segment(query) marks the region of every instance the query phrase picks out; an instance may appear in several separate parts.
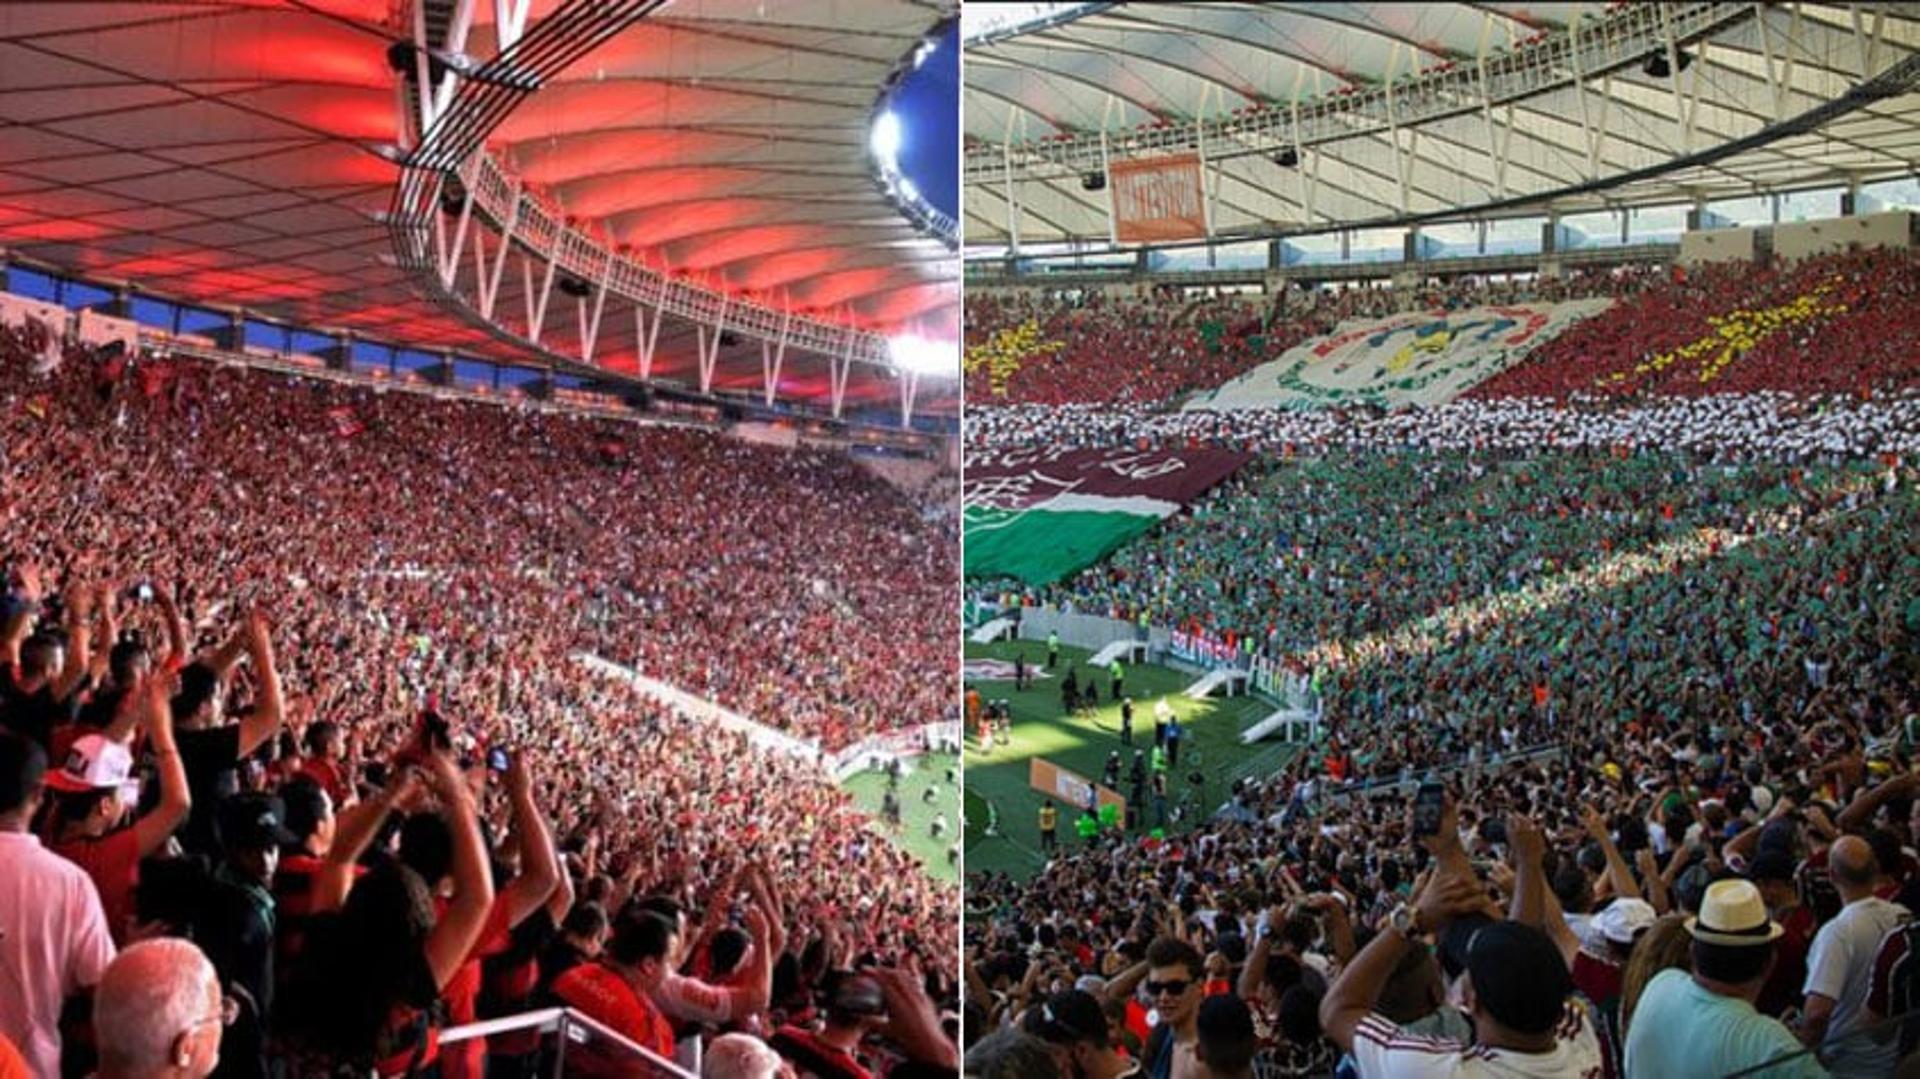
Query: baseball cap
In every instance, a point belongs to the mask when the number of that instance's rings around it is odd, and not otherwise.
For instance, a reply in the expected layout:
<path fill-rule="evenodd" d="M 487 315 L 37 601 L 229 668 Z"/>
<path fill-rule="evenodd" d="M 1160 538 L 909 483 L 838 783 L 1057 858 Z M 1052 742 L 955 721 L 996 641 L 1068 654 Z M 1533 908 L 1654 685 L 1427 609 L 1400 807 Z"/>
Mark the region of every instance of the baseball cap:
<path fill-rule="evenodd" d="M 1026 1031 L 1046 1041 L 1057 1044 L 1088 1042 L 1105 1045 L 1108 1039 L 1108 1024 L 1099 1003 L 1090 993 L 1075 989 L 1054 994 L 1027 1011 L 1024 1023 Z"/>
<path fill-rule="evenodd" d="M 69 793 L 81 793 L 124 788 L 128 786 L 132 771 L 132 756 L 128 747 L 98 734 L 88 734 L 76 739 L 61 767 L 46 774 L 46 785 L 53 790 Z"/>
<path fill-rule="evenodd" d="M 1554 942 L 1541 929 L 1513 921 L 1490 921 L 1472 933 L 1466 943 L 1464 959 L 1476 999 L 1497 1022 L 1520 1033 L 1539 1034 L 1553 1030 L 1563 1015 L 1566 998 L 1574 989 L 1565 959 Z"/>
<path fill-rule="evenodd" d="M 243 794 L 229 798 L 219 806 L 218 815 L 220 840 L 227 848 L 241 850 L 262 850 L 272 847 L 294 846 L 300 839 L 284 826 L 285 810 L 279 797 L 260 794 Z"/>
<path fill-rule="evenodd" d="M 1796 861 L 1788 851 L 1777 849 L 1768 849 L 1757 852 L 1748 864 L 1747 878 L 1755 882 L 1764 881 L 1793 882 L 1795 875 Z"/>
<path fill-rule="evenodd" d="M 1594 928 L 1610 941 L 1621 944 L 1631 944 L 1639 933 L 1652 927 L 1658 917 L 1652 906 L 1644 900 L 1635 898 L 1618 898 L 1593 917 Z"/>

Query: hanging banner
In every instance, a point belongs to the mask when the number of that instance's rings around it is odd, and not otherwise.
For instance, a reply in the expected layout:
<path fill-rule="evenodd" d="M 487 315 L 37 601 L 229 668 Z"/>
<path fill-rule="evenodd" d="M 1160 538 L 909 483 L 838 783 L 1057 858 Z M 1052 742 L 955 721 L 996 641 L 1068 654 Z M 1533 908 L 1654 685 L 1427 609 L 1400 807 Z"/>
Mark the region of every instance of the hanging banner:
<path fill-rule="evenodd" d="M 1121 243 L 1148 243 L 1205 238 L 1206 220 L 1200 159 L 1196 152 L 1154 158 L 1111 161 L 1108 167 L 1116 236 Z"/>

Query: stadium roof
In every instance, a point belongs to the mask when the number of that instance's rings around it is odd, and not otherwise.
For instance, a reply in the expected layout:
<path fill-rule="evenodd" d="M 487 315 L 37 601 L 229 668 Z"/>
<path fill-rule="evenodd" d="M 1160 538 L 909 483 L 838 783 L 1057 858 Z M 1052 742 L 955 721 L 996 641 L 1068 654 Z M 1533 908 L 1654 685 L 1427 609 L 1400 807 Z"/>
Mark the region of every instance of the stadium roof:
<path fill-rule="evenodd" d="M 729 306 L 735 315 L 707 334 L 714 390 L 762 390 L 765 328 L 790 318 L 797 328 L 776 386 L 781 400 L 825 401 L 834 382 L 824 340 L 858 342 L 844 392 L 849 403 L 893 401 L 898 380 L 885 364 L 885 336 L 903 331 L 958 338 L 959 271 L 952 253 L 908 224 L 874 179 L 867 134 L 877 96 L 943 14 L 936 4 L 902 0 L 628 0 L 613 4 L 560 0 L 231 0 L 227 2 L 0 4 L 0 249 L 161 297 L 254 310 L 269 318 L 511 362 L 582 359 L 613 372 L 635 374 L 643 320 L 617 289 L 597 325 L 585 320 L 597 297 L 554 292 L 537 348 L 530 345 L 546 259 L 505 264 L 486 319 L 475 314 L 480 246 L 492 261 L 503 227 L 462 247 L 456 272 L 438 288 L 398 249 L 393 211 L 410 149 L 427 142 L 401 118 L 420 105 L 414 61 L 429 55 L 428 84 L 455 83 L 454 101 L 488 80 L 511 88 L 511 106 L 488 116 L 478 158 L 458 163 L 462 179 L 485 171 L 526 201 L 515 243 L 526 244 L 533 206 L 553 223 L 563 285 L 600 284 L 574 268 L 593 255 L 612 255 L 666 302 L 651 369 L 654 377 L 698 383 L 703 333 L 685 309 Z M 542 74 L 531 44 L 502 54 L 496 13 L 524 10 L 506 43 L 572 39 L 564 68 Z M 919 390 L 919 409 L 957 410 L 958 380 L 930 382 Z M 447 237 L 458 229 L 458 183 L 441 187 Z M 393 47 L 425 40 L 425 54 Z"/>
<path fill-rule="evenodd" d="M 1110 240 L 1109 191 L 1089 182 L 1109 162 L 1199 152 L 1210 232 L 1216 238 L 1268 236 L 1468 213 L 1566 211 L 1708 199 L 1913 174 L 1920 146 L 1919 6 L 1902 4 L 1564 3 L 1021 4 L 1032 21 L 966 11 L 964 225 L 969 246 Z"/>

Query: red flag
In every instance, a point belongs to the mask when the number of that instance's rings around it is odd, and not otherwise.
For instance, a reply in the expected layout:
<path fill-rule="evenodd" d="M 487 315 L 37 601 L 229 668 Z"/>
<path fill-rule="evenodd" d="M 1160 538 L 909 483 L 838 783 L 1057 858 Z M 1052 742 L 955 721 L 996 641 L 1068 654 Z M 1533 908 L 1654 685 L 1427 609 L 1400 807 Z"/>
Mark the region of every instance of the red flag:
<path fill-rule="evenodd" d="M 328 410 L 327 414 L 332 422 L 337 438 L 349 439 L 364 431 L 365 426 L 357 417 L 352 407 L 344 405 Z"/>

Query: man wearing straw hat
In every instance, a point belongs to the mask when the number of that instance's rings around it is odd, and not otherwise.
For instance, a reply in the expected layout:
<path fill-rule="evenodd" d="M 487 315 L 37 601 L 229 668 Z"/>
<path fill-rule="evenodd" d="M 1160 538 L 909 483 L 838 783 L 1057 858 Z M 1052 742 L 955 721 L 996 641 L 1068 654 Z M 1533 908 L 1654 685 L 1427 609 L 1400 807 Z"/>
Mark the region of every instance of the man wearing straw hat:
<path fill-rule="evenodd" d="M 1691 970 L 1671 969 L 1658 974 L 1643 992 L 1626 1033 L 1625 1068 L 1627 1079 L 1690 1075 L 1727 1075 L 1802 1053 L 1804 1048 L 1784 1024 L 1755 1010 L 1753 1002 L 1766 982 L 1782 927 L 1770 920 L 1760 891 L 1748 880 L 1722 880 L 1708 886 L 1697 915 L 1684 923 L 1691 938 Z M 1763 1071 L 1771 1079 L 1827 1075 L 1811 1053 Z"/>

